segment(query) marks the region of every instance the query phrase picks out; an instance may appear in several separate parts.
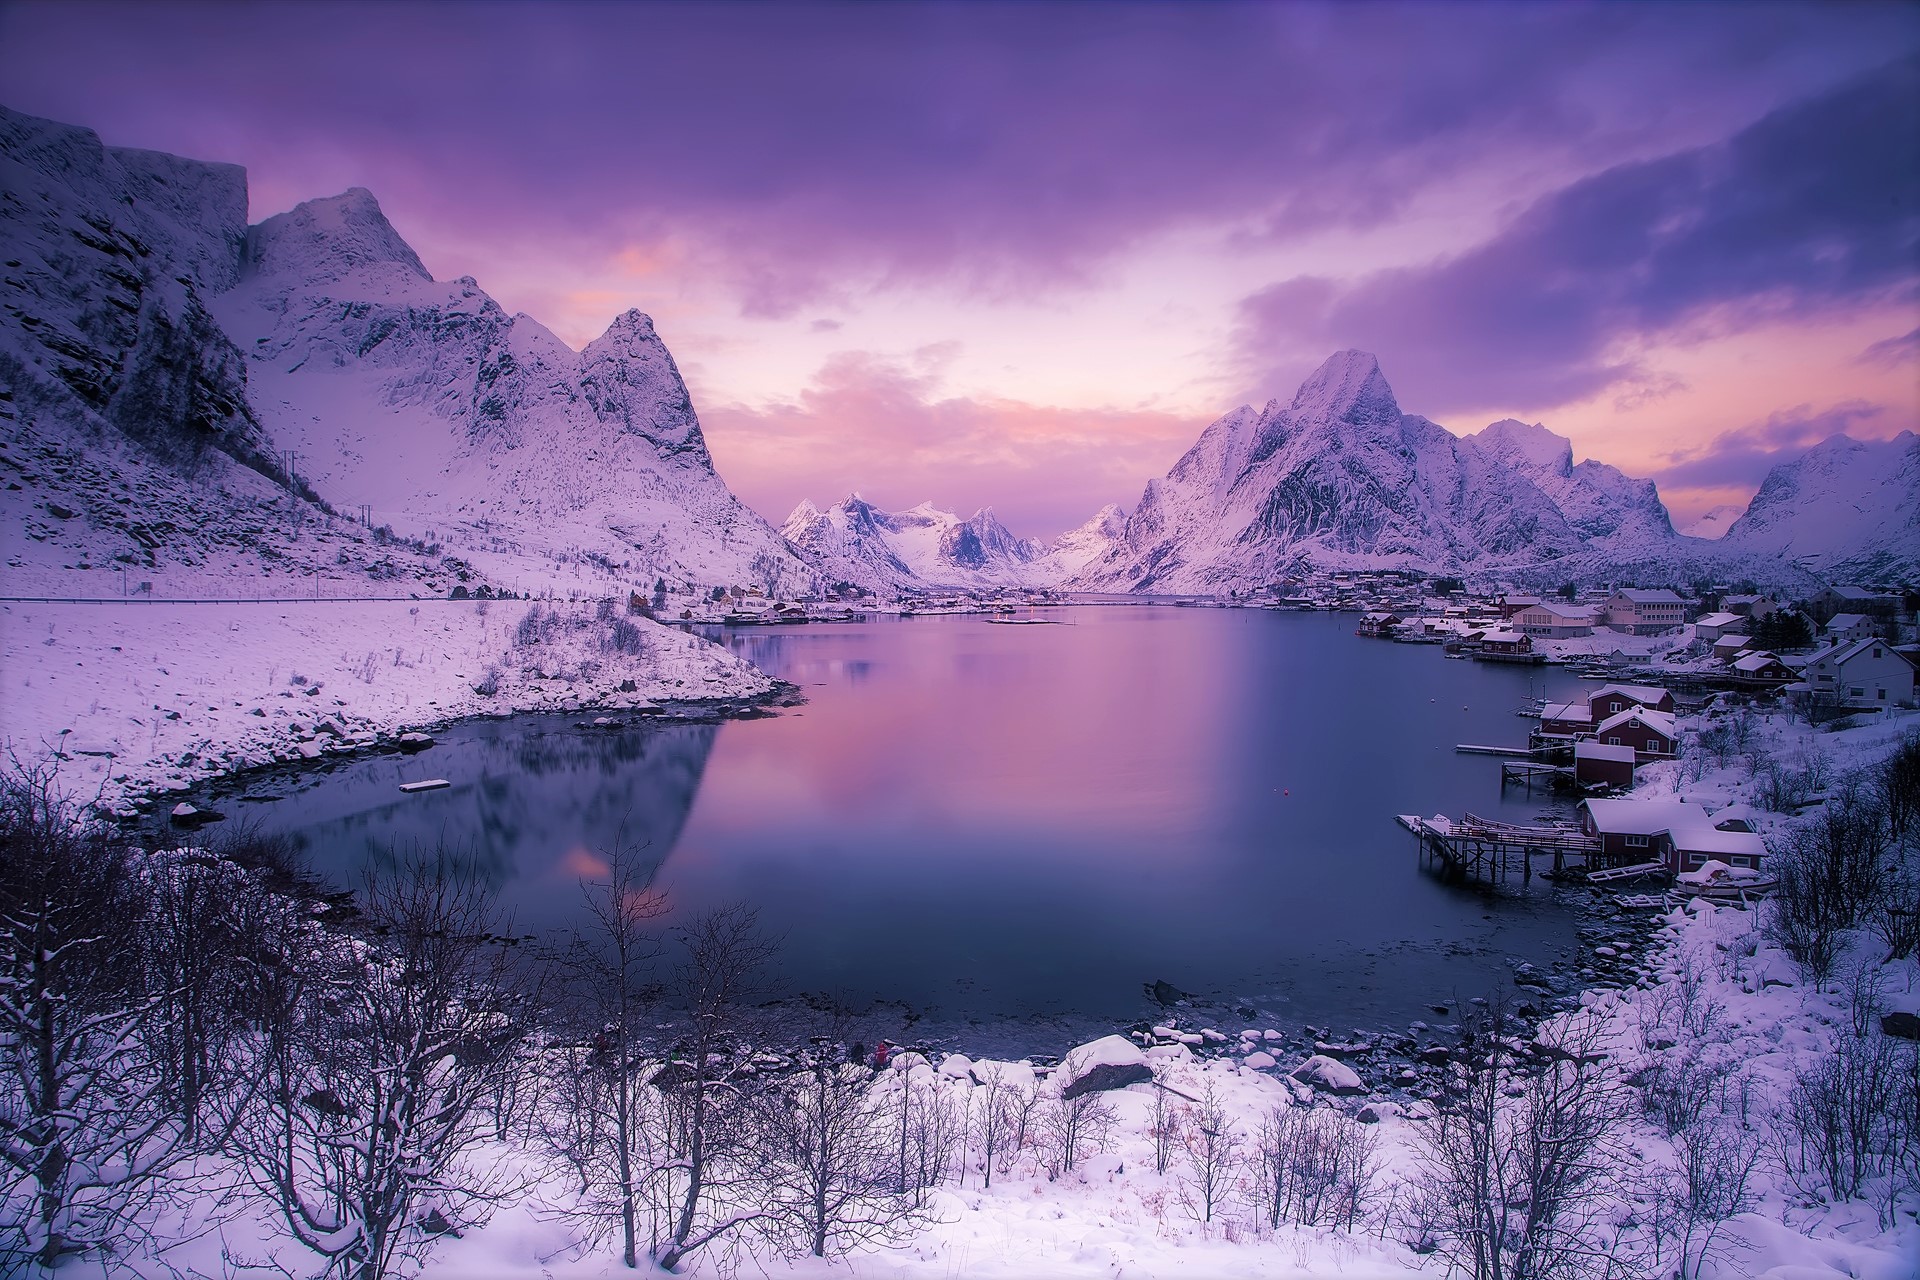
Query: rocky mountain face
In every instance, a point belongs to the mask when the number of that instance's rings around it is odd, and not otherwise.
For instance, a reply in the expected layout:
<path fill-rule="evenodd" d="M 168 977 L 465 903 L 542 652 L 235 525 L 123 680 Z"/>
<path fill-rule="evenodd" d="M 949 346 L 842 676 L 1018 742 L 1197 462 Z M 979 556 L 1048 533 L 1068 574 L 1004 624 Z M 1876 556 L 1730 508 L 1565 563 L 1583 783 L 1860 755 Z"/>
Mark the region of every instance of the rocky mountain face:
<path fill-rule="evenodd" d="M 1905 430 L 1889 441 L 1860 441 L 1844 435 L 1832 436 L 1795 460 L 1774 466 L 1742 515 L 1727 530 L 1720 543 L 1728 552 L 1756 561 L 1789 561 L 1832 580 L 1906 582 L 1920 581 L 1920 436 Z"/>
<path fill-rule="evenodd" d="M 1304 383 L 1290 403 L 1238 408 L 1212 424 L 1164 478 L 1150 482 L 1118 541 L 1073 578 L 1072 585 L 1096 589 L 1208 592 L 1262 585 L 1306 567 L 1457 570 L 1565 561 L 1587 552 L 1592 537 L 1583 528 L 1627 530 L 1639 523 L 1631 512 L 1615 509 L 1621 487 L 1605 467 L 1592 471 L 1560 466 L 1565 440 L 1553 448 L 1529 430 L 1496 429 L 1484 445 L 1456 438 L 1427 418 L 1403 413 L 1373 356 L 1347 350 L 1331 357 Z M 1551 493 L 1534 476 L 1555 482 Z"/>
<path fill-rule="evenodd" d="M 54 574 L 121 540 L 146 563 L 193 564 L 221 541 L 260 545 L 262 569 L 314 559 L 281 534 L 290 524 L 315 538 L 366 542 L 373 526 L 392 525 L 384 559 L 406 576 L 422 568 L 391 548 L 459 547 L 462 568 L 503 579 L 554 573 L 803 589 L 814 575 L 768 524 L 738 502 L 715 473 L 684 381 L 647 315 L 631 310 L 578 353 L 526 315 L 509 316 L 470 278 L 437 283 L 367 191 L 357 188 L 249 226 L 243 169 L 103 146 L 92 132 L 0 110 L 0 243 L 7 266 L 0 292 L 0 406 L 19 426 L 24 466 L 36 482 L 11 500 L 48 535 L 7 551 Z M 156 502 L 171 510 L 232 509 L 226 522 L 151 520 L 131 534 L 127 512 Z M 98 492 L 78 483 L 73 454 L 104 458 L 120 489 L 102 511 Z M 370 509 L 366 530 L 328 515 Z M 47 502 L 76 514 L 49 521 Z"/>
<path fill-rule="evenodd" d="M 1706 540 L 1717 540 L 1723 537 L 1730 527 L 1745 511 L 1744 507 L 1732 504 L 1723 504 L 1712 508 L 1697 518 L 1680 531 L 1686 536 Z"/>
<path fill-rule="evenodd" d="M 854 495 L 823 511 L 810 501 L 801 501 L 782 527 L 783 536 L 830 582 L 847 582 L 881 592 L 933 588 L 985 588 L 1054 585 L 1070 575 L 1107 543 L 1122 521 L 1117 508 L 1107 507 L 1086 525 L 1064 534 L 1052 544 L 1017 537 L 986 507 L 965 519 L 925 502 L 902 512 L 886 512 Z"/>

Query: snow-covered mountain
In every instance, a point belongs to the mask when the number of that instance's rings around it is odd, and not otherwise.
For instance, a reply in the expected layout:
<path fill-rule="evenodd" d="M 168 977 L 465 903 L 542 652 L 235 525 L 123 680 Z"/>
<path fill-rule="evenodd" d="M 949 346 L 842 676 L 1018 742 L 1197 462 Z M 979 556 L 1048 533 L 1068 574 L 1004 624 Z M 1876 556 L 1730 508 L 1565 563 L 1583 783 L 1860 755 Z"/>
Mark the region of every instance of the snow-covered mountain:
<path fill-rule="evenodd" d="M 854 494 L 825 510 L 804 499 L 788 517 L 781 531 L 791 545 L 829 582 L 847 582 L 877 590 L 899 590 L 1049 585 L 1066 575 L 1056 554 L 1072 555 L 1102 518 L 1068 534 L 1052 546 L 1013 535 L 987 506 L 965 519 L 925 502 L 901 512 L 885 512 Z M 1063 553 L 1060 543 L 1074 540 Z"/>
<path fill-rule="evenodd" d="M 1721 539 L 1731 526 L 1744 513 L 1745 508 L 1736 504 L 1723 504 L 1714 507 L 1695 519 L 1682 530 L 1685 536 L 1711 541 Z"/>
<path fill-rule="evenodd" d="M 804 588 L 814 576 L 766 522 L 738 502 L 715 473 L 685 383 L 648 317 L 632 310 L 577 353 L 527 315 L 509 316 L 470 278 L 437 283 L 365 189 L 311 202 L 248 228 L 243 169 L 103 146 L 93 132 L 0 110 L 0 242 L 8 265 L 0 294 L 0 412 L 12 411 L 28 457 L 0 463 L 32 478 L 10 500 L 43 536 L 7 544 L 11 560 L 46 560 L 49 574 L 119 545 L 145 567 L 212 561 L 221 541 L 265 549 L 261 568 L 314 559 L 282 534 L 290 526 L 320 540 L 375 541 L 309 499 L 391 524 L 402 536 L 377 540 L 387 556 L 440 544 L 482 573 L 536 587 L 564 575 Z M 77 457 L 108 458 L 109 499 L 92 484 L 60 485 Z M 133 518 L 152 503 L 187 520 Z"/>
<path fill-rule="evenodd" d="M 1744 513 L 1721 538 L 1722 547 L 1749 558 L 1792 562 L 1831 579 L 1911 582 L 1920 579 L 1920 437 L 1905 430 L 1889 441 L 1859 441 L 1845 435 L 1832 435 L 1796 460 L 1774 466 Z"/>
<path fill-rule="evenodd" d="M 987 506 L 966 519 L 925 502 L 901 512 L 884 512 L 855 494 L 824 510 L 804 499 L 789 516 L 781 531 L 793 547 L 829 582 L 847 582 L 877 590 L 917 590 L 931 588 L 985 588 L 1058 585 L 1109 549 L 1125 528 L 1125 513 L 1109 504 L 1084 524 L 1047 543 L 1015 536 Z"/>
<path fill-rule="evenodd" d="M 1656 497 L 1607 468 L 1573 468 L 1565 440 L 1520 424 L 1497 424 L 1483 441 L 1458 439 L 1427 418 L 1402 413 L 1373 355 L 1345 350 L 1325 361 L 1289 402 L 1237 408 L 1212 424 L 1164 478 L 1150 481 L 1120 540 L 1073 578 L 1071 585 L 1097 589 L 1213 592 L 1262 585 L 1306 566 L 1333 568 L 1490 569 L 1565 561 L 1582 556 L 1600 539 L 1672 536 Z M 1638 509 L 1649 498 L 1657 517 Z"/>
<path fill-rule="evenodd" d="M 1573 464 L 1571 442 L 1542 426 L 1506 418 L 1463 440 L 1491 460 L 1506 464 L 1545 493 L 1573 529 L 1592 547 L 1624 559 L 1666 550 L 1675 532 L 1653 481 L 1632 479 L 1613 466 L 1590 459 Z"/>

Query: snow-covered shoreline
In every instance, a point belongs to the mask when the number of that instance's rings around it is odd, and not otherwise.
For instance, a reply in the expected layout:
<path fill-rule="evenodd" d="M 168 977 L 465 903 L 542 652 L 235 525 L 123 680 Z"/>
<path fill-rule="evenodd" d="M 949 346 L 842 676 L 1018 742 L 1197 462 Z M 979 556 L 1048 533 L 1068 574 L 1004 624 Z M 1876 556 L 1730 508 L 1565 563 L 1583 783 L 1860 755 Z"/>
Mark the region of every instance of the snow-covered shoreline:
<path fill-rule="evenodd" d="M 779 684 L 716 644 L 601 604 L 512 601 L 287 601 L 258 603 L 0 604 L 0 741 L 24 764 L 61 756 L 60 785 L 70 794 L 122 813 L 147 797 L 241 770 L 375 746 L 408 731 L 429 731 L 469 717 L 545 711 L 642 711 L 666 702 L 726 703 L 766 698 Z M 546 624 L 526 627 L 533 614 Z"/>

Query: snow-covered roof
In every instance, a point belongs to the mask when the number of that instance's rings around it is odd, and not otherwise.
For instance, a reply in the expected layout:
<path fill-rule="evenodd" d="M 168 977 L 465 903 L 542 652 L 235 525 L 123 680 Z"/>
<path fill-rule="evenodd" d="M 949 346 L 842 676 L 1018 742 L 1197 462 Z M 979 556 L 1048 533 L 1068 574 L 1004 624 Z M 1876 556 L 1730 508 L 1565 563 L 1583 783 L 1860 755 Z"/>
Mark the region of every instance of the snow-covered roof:
<path fill-rule="evenodd" d="M 1585 703 L 1572 702 L 1559 704 L 1547 704 L 1542 707 L 1541 720 L 1570 721 L 1589 721 L 1591 714 L 1590 709 Z"/>
<path fill-rule="evenodd" d="M 1744 634 L 1736 633 L 1728 633 L 1723 635 L 1715 642 L 1715 648 L 1734 648 L 1743 647 L 1751 643 L 1751 638 Z"/>
<path fill-rule="evenodd" d="M 1610 694 L 1619 694 L 1647 706 L 1664 700 L 1669 696 L 1667 689 L 1659 687 L 1617 683 L 1610 683 L 1602 686 L 1588 695 L 1589 703 L 1601 699 Z"/>
<path fill-rule="evenodd" d="M 1671 714 L 1636 706 L 1622 711 L 1601 722 L 1594 731 L 1598 734 L 1634 720 L 1671 740 L 1676 736 L 1676 727 Z"/>
<path fill-rule="evenodd" d="M 1758 822 L 1758 815 L 1751 805 L 1740 801 L 1726 806 L 1711 815 L 1713 823 L 1718 827 L 1734 822 L 1745 822 L 1751 826 Z"/>
<path fill-rule="evenodd" d="M 1629 745 L 1611 745 L 1584 739 L 1574 745 L 1574 755 L 1576 759 L 1591 759 L 1615 762 L 1633 763 L 1635 756 L 1635 749 Z"/>
<path fill-rule="evenodd" d="M 1594 610 L 1589 606 L 1578 606 L 1570 604 L 1541 601 L 1526 607 L 1522 612 L 1542 611 L 1563 619 L 1584 622 L 1591 622 Z"/>
<path fill-rule="evenodd" d="M 1694 625 L 1698 627 L 1724 627 L 1741 621 L 1740 615 L 1727 612 L 1715 612 L 1697 619 Z"/>
<path fill-rule="evenodd" d="M 1671 800 L 1590 799 L 1583 802 L 1597 830 L 1609 834 L 1652 835 L 1670 831 L 1677 826 L 1697 825 L 1711 827 L 1704 810 L 1694 803 Z"/>
<path fill-rule="evenodd" d="M 1676 847 L 1683 852 L 1764 857 L 1766 850 L 1762 837 L 1754 832 L 1720 830 L 1708 821 L 1696 824 L 1686 823 L 1677 824 L 1668 831 Z"/>
<path fill-rule="evenodd" d="M 1875 620 L 1865 615 L 1850 613 L 1840 613 L 1833 616 L 1827 623 L 1827 631 L 1835 633 L 1851 629 L 1862 624 L 1869 625 L 1875 625 Z"/>
<path fill-rule="evenodd" d="M 1900 653 L 1877 637 L 1871 637 L 1842 644 L 1835 645 L 1811 655 L 1809 665 L 1825 662 L 1830 662 L 1837 667 L 1843 666 L 1870 650 L 1882 649 L 1895 654 Z"/>
<path fill-rule="evenodd" d="M 1647 589 L 1621 588 L 1615 594 L 1637 604 L 1654 603 L 1685 604 L 1684 600 L 1670 589 Z"/>
<path fill-rule="evenodd" d="M 1746 672 L 1761 670 L 1768 666 L 1780 663 L 1780 659 L 1770 651 L 1758 650 L 1744 654 L 1731 664 L 1734 669 Z"/>

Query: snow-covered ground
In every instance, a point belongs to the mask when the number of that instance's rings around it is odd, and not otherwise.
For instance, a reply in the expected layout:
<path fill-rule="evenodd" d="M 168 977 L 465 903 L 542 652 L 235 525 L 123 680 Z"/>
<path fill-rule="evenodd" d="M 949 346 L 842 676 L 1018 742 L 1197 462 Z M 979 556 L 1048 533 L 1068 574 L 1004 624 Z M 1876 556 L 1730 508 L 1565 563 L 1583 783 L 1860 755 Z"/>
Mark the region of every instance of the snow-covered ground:
<path fill-rule="evenodd" d="M 1066 1171 L 1037 1144 L 1000 1160 L 989 1188 L 977 1147 L 931 1199 L 931 1223 L 906 1244 L 832 1260 L 757 1255 L 746 1270 L 777 1276 L 948 1280 L 952 1277 L 1433 1276 L 1446 1273 L 1438 1256 L 1418 1252 L 1402 1211 L 1432 1111 L 1388 1087 L 1387 1068 L 1356 1058 L 1360 1092 L 1337 1094 L 1344 1072 L 1325 1071 L 1318 1090 L 1289 1077 L 1303 1062 L 1273 1055 L 1282 1034 L 1269 1028 L 1172 1026 L 1141 1039 L 1157 1080 L 1105 1093 L 1115 1113 L 1111 1135 Z M 496 602 L 483 611 L 473 604 L 189 607 L 13 607 L 4 615 L 12 653 L 5 690 L 9 733 L 72 730 L 94 744 L 157 742 L 164 756 L 190 749 L 224 759 L 299 740 L 319 711 L 388 730 L 495 706 L 614 700 L 621 669 L 645 672 L 629 698 L 683 696 L 698 687 L 737 698 L 768 683 L 706 644 L 642 623 L 651 663 L 615 666 L 598 649 L 605 624 L 588 605 L 564 609 L 542 644 L 514 644 L 530 605 Z M 1913 1203 L 1884 1218 L 1871 1202 L 1824 1203 L 1798 1189 L 1772 1150 L 1774 1124 L 1798 1073 L 1831 1052 L 1853 1016 L 1842 993 L 1814 988 L 1760 930 L 1761 912 L 1694 900 L 1659 918 L 1635 984 L 1582 994 L 1580 1008 L 1547 1023 L 1542 1038 L 1572 1019 L 1591 1018 L 1616 1081 L 1679 1073 L 1712 1058 L 1743 1083 L 1763 1150 L 1749 1200 L 1723 1228 L 1703 1280 L 1904 1280 L 1920 1253 Z M 1203 1221 L 1194 1176 L 1178 1146 L 1165 1172 L 1155 1171 L 1156 1090 L 1186 1124 L 1199 1101 L 1216 1098 L 1243 1156 L 1274 1107 L 1318 1110 L 1379 1144 L 1374 1209 L 1356 1229 L 1262 1224 L 1254 1205 L 1254 1170 L 1242 1163 L 1229 1174 L 1212 1221 Z M 1718 804 L 1756 798 L 1755 766 L 1775 761 L 1831 779 L 1881 758 L 1920 718 L 1899 715 L 1838 732 L 1820 732 L 1781 713 L 1720 709 L 1685 721 L 1693 757 L 1647 767 L 1638 794 Z M 532 1176 L 533 1189 L 501 1205 L 486 1226 L 440 1244 L 427 1274 L 474 1280 L 580 1280 L 629 1274 L 610 1248 L 581 1248 L 564 1179 L 537 1175 L 538 1156 L 504 1144 L 488 1158 Z M 1677 1164 L 1676 1147 L 1656 1118 L 1635 1106 L 1626 1122 L 1613 1221 L 1624 1247 L 1650 1248 L 1659 1234 L 1654 1190 Z M 208 1276 L 230 1273 L 231 1260 L 266 1261 L 305 1275 L 314 1263 L 249 1207 L 166 1254 L 167 1265 Z M 894 1091 L 907 1079 L 974 1109 L 990 1071 L 1033 1079 L 1027 1066 L 902 1054 L 879 1087 Z M 1882 963 L 1871 939 L 1858 937 L 1842 965 L 1875 964 L 1881 996 L 1907 1002 L 1920 990 L 1915 962 Z M 501 665 L 502 689 L 485 703 L 468 687 L 478 671 Z M 689 1274 L 719 1274 L 720 1254 L 695 1255 Z M 1740 749 L 1709 751 L 1701 740 L 1722 730 Z M 251 632 L 252 643 L 220 646 L 207 637 Z M 1040 1072 L 1043 1097 L 1071 1071 Z M 1673 1273 L 1672 1239 L 1661 1237 L 1665 1271 Z M 102 777 L 121 766 L 82 756 Z M 1762 813 L 1763 828 L 1778 831 L 1789 819 Z"/>
<path fill-rule="evenodd" d="M 581 708 L 641 708 L 661 701 L 746 699 L 769 693 L 775 683 L 749 664 L 705 640 L 593 603 L 505 601 L 286 601 L 263 603 L 0 603 L 0 741 L 24 763 L 65 754 L 60 780 L 71 793 L 117 806 L 142 793 L 262 764 L 312 756 L 475 715 Z M 535 612 L 546 625 L 524 626 Z"/>

